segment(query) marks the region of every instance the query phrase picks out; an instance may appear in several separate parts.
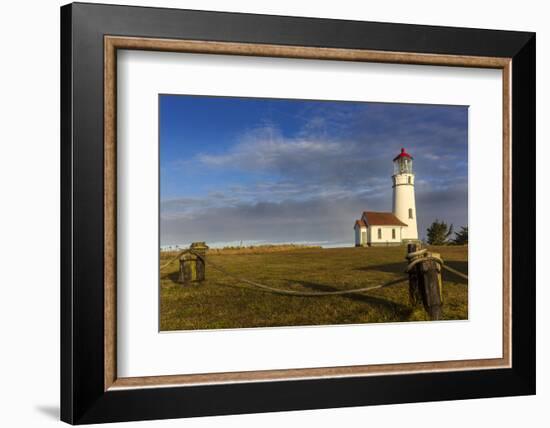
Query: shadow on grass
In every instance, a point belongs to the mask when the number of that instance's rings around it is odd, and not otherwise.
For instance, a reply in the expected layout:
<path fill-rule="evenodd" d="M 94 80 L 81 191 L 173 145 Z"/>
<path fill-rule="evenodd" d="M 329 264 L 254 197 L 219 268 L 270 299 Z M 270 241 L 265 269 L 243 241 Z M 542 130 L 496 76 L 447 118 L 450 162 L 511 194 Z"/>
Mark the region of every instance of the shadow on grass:
<path fill-rule="evenodd" d="M 384 299 L 365 294 L 352 294 L 340 295 L 340 297 L 368 304 L 377 307 L 382 310 L 395 313 L 399 317 L 406 319 L 409 317 L 412 311 L 411 307 Z M 287 279 L 288 283 L 298 284 L 306 288 L 316 291 L 341 291 L 341 289 L 326 285 L 312 282 L 291 280 Z"/>
<path fill-rule="evenodd" d="M 168 279 L 177 284 L 180 284 L 178 283 L 179 277 L 179 273 L 178 271 L 167 274 L 161 277 L 163 279 Z"/>
<path fill-rule="evenodd" d="M 238 290 L 247 290 L 260 291 L 262 290 L 257 290 L 246 284 L 230 278 L 230 282 L 224 281 L 219 281 L 213 280 L 207 276 L 204 282 L 195 282 L 187 283 L 183 284 L 179 282 L 179 272 L 173 272 L 161 276 L 161 280 L 169 280 L 173 283 L 171 284 L 179 287 L 183 290 L 199 290 L 202 288 L 206 288 L 215 285 L 219 287 L 224 287 L 233 289 Z"/>
<path fill-rule="evenodd" d="M 391 273 L 403 274 L 406 267 L 406 263 L 388 263 L 388 264 L 369 266 L 356 268 L 355 270 L 365 272 L 374 272 L 372 271 Z M 445 261 L 445 264 L 454 269 L 467 275 L 468 273 L 468 261 Z M 443 280 L 445 280 L 467 285 L 468 281 L 458 276 L 451 272 L 443 270 Z"/>

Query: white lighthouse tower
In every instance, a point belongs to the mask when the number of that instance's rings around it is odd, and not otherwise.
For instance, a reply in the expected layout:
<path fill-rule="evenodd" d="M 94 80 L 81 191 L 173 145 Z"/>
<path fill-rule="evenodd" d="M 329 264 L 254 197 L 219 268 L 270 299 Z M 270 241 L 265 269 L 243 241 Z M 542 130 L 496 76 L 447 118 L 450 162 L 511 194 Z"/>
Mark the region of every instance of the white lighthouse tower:
<path fill-rule="evenodd" d="M 414 182 L 415 178 L 412 167 L 413 163 L 413 157 L 402 148 L 401 153 L 393 159 L 394 165 L 393 186 L 393 206 L 392 210 L 394 215 L 408 226 L 403 228 L 401 237 L 402 241 L 409 241 L 418 240 L 418 236 L 416 214 L 415 197 Z"/>

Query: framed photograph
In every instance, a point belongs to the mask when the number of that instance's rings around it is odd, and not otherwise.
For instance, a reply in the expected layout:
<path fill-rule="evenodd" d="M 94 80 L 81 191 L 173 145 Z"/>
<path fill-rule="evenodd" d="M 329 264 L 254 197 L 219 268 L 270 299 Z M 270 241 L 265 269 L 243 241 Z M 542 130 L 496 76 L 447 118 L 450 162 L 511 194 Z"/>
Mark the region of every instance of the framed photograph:
<path fill-rule="evenodd" d="M 62 159 L 61 420 L 75 424 L 535 394 L 535 43 L 534 33 L 75 3 L 61 7 L 61 153 Z"/>

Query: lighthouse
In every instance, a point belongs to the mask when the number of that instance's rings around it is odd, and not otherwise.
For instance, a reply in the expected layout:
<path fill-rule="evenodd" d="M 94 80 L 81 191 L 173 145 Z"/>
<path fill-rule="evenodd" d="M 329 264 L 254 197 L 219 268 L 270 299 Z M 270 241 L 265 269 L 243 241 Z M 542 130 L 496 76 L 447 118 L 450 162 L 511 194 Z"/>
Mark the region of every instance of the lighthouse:
<path fill-rule="evenodd" d="M 361 218 L 356 220 L 354 224 L 355 238 L 355 246 L 359 247 L 372 246 L 392 246 L 418 240 L 414 186 L 413 157 L 402 148 L 401 153 L 393 159 L 394 167 L 394 173 L 392 177 L 393 187 L 393 207 L 392 212 L 366 211 L 362 213 Z"/>
<path fill-rule="evenodd" d="M 393 205 L 392 212 L 399 220 L 407 225 L 402 231 L 402 241 L 413 241 L 418 239 L 415 199 L 415 177 L 413 171 L 413 157 L 402 148 L 400 153 L 393 159 L 394 167 L 394 173 L 392 177 L 393 183 Z"/>

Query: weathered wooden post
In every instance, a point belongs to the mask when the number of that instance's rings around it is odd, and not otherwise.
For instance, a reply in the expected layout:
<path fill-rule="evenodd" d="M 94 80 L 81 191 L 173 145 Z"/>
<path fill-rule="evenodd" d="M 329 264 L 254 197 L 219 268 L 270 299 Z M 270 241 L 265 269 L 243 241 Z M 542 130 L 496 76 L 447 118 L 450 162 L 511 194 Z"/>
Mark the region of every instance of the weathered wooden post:
<path fill-rule="evenodd" d="M 209 247 L 203 242 L 193 242 L 189 249 L 180 256 L 180 265 L 178 283 L 187 284 L 193 282 L 201 282 L 205 280 L 205 263 L 206 251 Z"/>
<path fill-rule="evenodd" d="M 414 307 L 422 303 L 424 308 L 432 320 L 437 320 L 441 319 L 443 302 L 442 293 L 441 268 L 439 264 L 430 257 L 440 258 L 440 254 L 426 252 L 425 250 L 422 254 L 422 247 L 420 243 L 409 243 L 407 250 L 407 258 L 409 263 L 416 261 L 409 271 L 409 290 L 410 302 Z"/>

